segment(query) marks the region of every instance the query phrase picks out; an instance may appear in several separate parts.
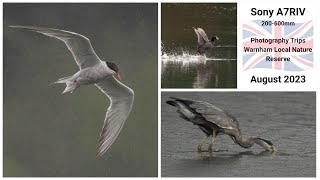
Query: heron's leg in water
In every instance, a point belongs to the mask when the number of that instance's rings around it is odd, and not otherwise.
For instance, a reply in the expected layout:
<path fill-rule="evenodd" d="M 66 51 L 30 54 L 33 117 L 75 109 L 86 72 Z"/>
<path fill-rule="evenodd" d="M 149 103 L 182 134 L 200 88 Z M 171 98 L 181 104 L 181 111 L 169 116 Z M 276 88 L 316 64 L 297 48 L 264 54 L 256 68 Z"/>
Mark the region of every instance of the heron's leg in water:
<path fill-rule="evenodd" d="M 208 151 L 211 152 L 212 152 L 212 147 L 216 138 L 216 133 L 217 132 L 213 131 L 211 143 L 209 144 Z"/>
<path fill-rule="evenodd" d="M 204 139 L 201 141 L 197 147 L 198 151 L 201 151 L 202 146 L 207 138 L 208 138 L 208 135 L 206 135 Z"/>

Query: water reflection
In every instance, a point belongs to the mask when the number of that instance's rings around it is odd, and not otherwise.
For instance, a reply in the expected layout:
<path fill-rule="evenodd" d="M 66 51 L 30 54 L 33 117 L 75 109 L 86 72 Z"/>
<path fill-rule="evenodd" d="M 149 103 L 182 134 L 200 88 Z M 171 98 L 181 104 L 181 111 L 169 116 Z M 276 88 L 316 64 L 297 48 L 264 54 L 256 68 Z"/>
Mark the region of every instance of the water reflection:
<path fill-rule="evenodd" d="M 206 66 L 205 64 L 198 64 L 197 69 L 197 73 L 195 79 L 193 83 L 193 88 L 204 88 L 207 83 L 211 77 L 211 76 L 213 73 L 213 68 L 210 68 L 210 66 Z M 218 77 L 219 76 L 215 75 L 215 87 L 217 87 L 218 81 Z"/>
<path fill-rule="evenodd" d="M 185 88 L 190 87 L 194 88 L 223 87 L 235 87 L 236 81 L 236 63 L 235 59 L 221 59 L 209 58 L 204 55 L 191 54 L 187 52 L 183 52 L 180 54 L 170 54 L 163 52 L 162 55 L 162 67 L 161 71 L 162 83 L 163 87 L 181 87 Z"/>
<path fill-rule="evenodd" d="M 205 156 L 203 154 L 205 153 L 201 152 L 198 152 L 199 155 L 202 155 L 202 159 L 205 160 L 224 160 L 222 161 L 229 160 L 238 159 L 244 156 L 257 156 L 255 157 L 264 156 L 271 156 L 276 154 L 276 152 L 267 151 L 263 151 L 256 153 L 258 152 L 250 151 L 239 152 L 224 154 L 220 154 L 221 151 L 217 152 L 210 152 L 208 150 Z"/>

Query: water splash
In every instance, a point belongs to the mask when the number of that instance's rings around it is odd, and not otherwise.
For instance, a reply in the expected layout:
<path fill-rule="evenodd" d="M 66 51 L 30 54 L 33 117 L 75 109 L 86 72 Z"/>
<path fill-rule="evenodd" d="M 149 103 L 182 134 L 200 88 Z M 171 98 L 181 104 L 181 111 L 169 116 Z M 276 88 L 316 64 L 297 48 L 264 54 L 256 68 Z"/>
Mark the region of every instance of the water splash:
<path fill-rule="evenodd" d="M 191 63 L 195 64 L 200 63 L 205 64 L 205 62 L 209 59 L 205 56 L 201 55 L 192 54 L 186 51 L 182 51 L 181 53 L 174 53 L 168 54 L 164 52 L 163 51 L 161 58 L 163 63 L 174 62 L 181 64 L 182 62 L 183 66 L 187 66 Z"/>
<path fill-rule="evenodd" d="M 164 45 L 161 41 L 161 46 L 162 54 L 161 59 L 164 65 L 165 64 L 169 62 L 175 62 L 179 64 L 182 63 L 183 66 L 188 66 L 191 64 L 205 64 L 207 60 L 208 62 L 209 60 L 213 61 L 232 60 L 237 60 L 235 59 L 231 59 L 215 58 L 211 58 L 204 56 L 206 55 L 201 55 L 197 53 L 192 53 L 187 50 L 176 51 L 174 52 L 168 53 L 164 47 Z"/>
<path fill-rule="evenodd" d="M 193 80 L 191 87 L 194 88 L 203 88 L 208 87 L 208 83 L 211 82 L 211 87 L 219 87 L 220 77 L 218 72 L 219 68 L 216 68 L 220 65 L 225 63 L 224 62 L 216 62 L 219 61 L 225 61 L 226 64 L 235 59 L 210 58 L 205 55 L 200 55 L 193 51 L 191 52 L 187 50 L 183 49 L 176 50 L 170 51 L 166 51 L 165 47 L 163 43 L 161 43 L 161 49 L 162 53 L 161 58 L 162 65 L 161 70 L 161 76 L 163 77 L 167 76 L 174 77 L 178 80 L 182 81 L 186 77 L 188 77 L 190 82 L 190 74 L 194 75 Z M 215 48 L 236 48 L 236 46 L 219 46 Z M 217 56 L 221 55 L 219 51 L 215 51 Z"/>

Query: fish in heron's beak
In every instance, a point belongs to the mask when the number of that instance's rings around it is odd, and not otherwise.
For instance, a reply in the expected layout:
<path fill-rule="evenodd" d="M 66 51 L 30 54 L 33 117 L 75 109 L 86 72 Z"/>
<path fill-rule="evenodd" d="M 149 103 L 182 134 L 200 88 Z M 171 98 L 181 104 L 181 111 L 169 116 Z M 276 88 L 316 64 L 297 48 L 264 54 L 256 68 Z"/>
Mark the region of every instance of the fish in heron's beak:
<path fill-rule="evenodd" d="M 119 73 L 114 72 L 114 77 L 120 81 L 122 80 Z"/>
<path fill-rule="evenodd" d="M 277 151 L 275 147 L 273 146 L 272 146 L 267 150 L 271 152 L 276 152 Z"/>

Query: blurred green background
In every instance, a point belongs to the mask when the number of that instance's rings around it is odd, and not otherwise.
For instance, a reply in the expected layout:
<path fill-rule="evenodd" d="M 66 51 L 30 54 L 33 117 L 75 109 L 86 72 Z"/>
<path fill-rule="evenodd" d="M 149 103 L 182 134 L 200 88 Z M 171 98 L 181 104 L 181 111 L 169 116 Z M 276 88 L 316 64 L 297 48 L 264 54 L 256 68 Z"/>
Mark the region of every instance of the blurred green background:
<path fill-rule="evenodd" d="M 4 44 L 3 73 L 3 99 L 4 103 L 3 132 L 3 176 L 133 176 L 157 176 L 157 39 L 157 4 L 68 4 L 53 4 L 49 3 L 41 4 L 22 4 L 6 3 L 2 5 L 4 11 L 3 32 Z M 116 141 L 101 159 L 95 159 L 95 150 L 106 111 L 109 105 L 109 99 L 94 86 L 83 86 L 72 94 L 61 95 L 65 85 L 48 85 L 60 78 L 74 74 L 78 68 L 64 43 L 56 39 L 32 32 L 9 28 L 8 25 L 28 25 L 57 28 L 76 32 L 84 35 L 90 39 L 93 47 L 101 59 L 114 62 L 119 65 L 123 82 L 135 91 L 135 102 L 131 113 Z"/>

